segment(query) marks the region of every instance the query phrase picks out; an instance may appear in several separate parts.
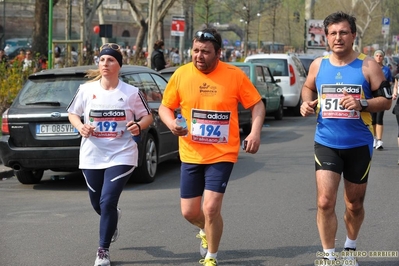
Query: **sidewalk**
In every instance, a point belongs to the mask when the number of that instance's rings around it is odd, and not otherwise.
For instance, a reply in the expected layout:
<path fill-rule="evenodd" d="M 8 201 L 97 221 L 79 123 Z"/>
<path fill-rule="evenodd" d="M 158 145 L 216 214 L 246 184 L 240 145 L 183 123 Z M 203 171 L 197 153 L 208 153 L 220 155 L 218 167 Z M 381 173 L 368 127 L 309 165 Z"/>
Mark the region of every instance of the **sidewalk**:
<path fill-rule="evenodd" d="M 7 167 L 2 164 L 0 164 L 0 180 L 4 178 L 8 178 L 13 176 L 14 174 L 12 168 Z"/>

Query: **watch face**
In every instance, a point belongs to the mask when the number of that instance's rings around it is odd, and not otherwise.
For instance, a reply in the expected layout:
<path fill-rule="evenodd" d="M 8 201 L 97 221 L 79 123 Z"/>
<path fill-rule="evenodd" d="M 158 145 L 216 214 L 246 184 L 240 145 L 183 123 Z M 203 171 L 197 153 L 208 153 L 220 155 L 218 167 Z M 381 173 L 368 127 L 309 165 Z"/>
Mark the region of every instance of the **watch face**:
<path fill-rule="evenodd" d="M 368 105 L 368 103 L 366 99 L 361 99 L 360 101 L 360 105 L 363 107 L 367 107 Z"/>

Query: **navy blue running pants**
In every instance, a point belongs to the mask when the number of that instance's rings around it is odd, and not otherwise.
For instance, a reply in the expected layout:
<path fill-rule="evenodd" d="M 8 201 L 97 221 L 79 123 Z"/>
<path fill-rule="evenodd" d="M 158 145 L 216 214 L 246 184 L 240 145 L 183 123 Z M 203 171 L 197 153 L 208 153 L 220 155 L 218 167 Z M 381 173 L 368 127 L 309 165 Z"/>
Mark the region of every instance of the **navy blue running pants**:
<path fill-rule="evenodd" d="M 104 169 L 81 169 L 85 178 L 91 203 L 94 209 L 100 216 L 100 225 L 99 232 L 100 238 L 99 243 L 99 247 L 105 248 L 109 248 L 112 237 L 117 227 L 118 217 L 117 208 L 119 199 L 125 185 L 134 169 L 134 166 L 124 165 L 119 165 Z"/>

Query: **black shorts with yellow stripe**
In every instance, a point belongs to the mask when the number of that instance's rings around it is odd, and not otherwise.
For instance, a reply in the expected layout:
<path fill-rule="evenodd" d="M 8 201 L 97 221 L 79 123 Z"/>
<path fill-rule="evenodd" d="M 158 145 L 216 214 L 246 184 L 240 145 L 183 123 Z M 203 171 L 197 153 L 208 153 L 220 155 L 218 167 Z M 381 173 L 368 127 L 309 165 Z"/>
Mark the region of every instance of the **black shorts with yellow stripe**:
<path fill-rule="evenodd" d="M 371 154 L 369 145 L 348 149 L 336 149 L 325 146 L 315 142 L 314 148 L 315 154 L 315 170 L 327 170 L 342 174 L 345 179 L 353 183 L 361 184 L 367 182 L 371 164 Z"/>

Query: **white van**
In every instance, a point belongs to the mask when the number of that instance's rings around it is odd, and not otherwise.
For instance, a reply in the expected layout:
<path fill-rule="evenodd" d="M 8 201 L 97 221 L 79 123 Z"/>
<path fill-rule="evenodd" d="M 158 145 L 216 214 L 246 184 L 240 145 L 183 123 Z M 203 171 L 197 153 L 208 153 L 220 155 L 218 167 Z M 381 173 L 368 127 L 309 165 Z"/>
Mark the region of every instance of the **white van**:
<path fill-rule="evenodd" d="M 245 58 L 245 62 L 249 62 L 262 63 L 269 67 L 275 79 L 280 79 L 281 83 L 278 84 L 282 87 L 284 99 L 284 107 L 292 110 L 294 115 L 300 115 L 301 95 L 302 87 L 306 79 L 306 72 L 301 62 L 295 55 L 291 54 L 255 54 L 249 56 Z"/>

